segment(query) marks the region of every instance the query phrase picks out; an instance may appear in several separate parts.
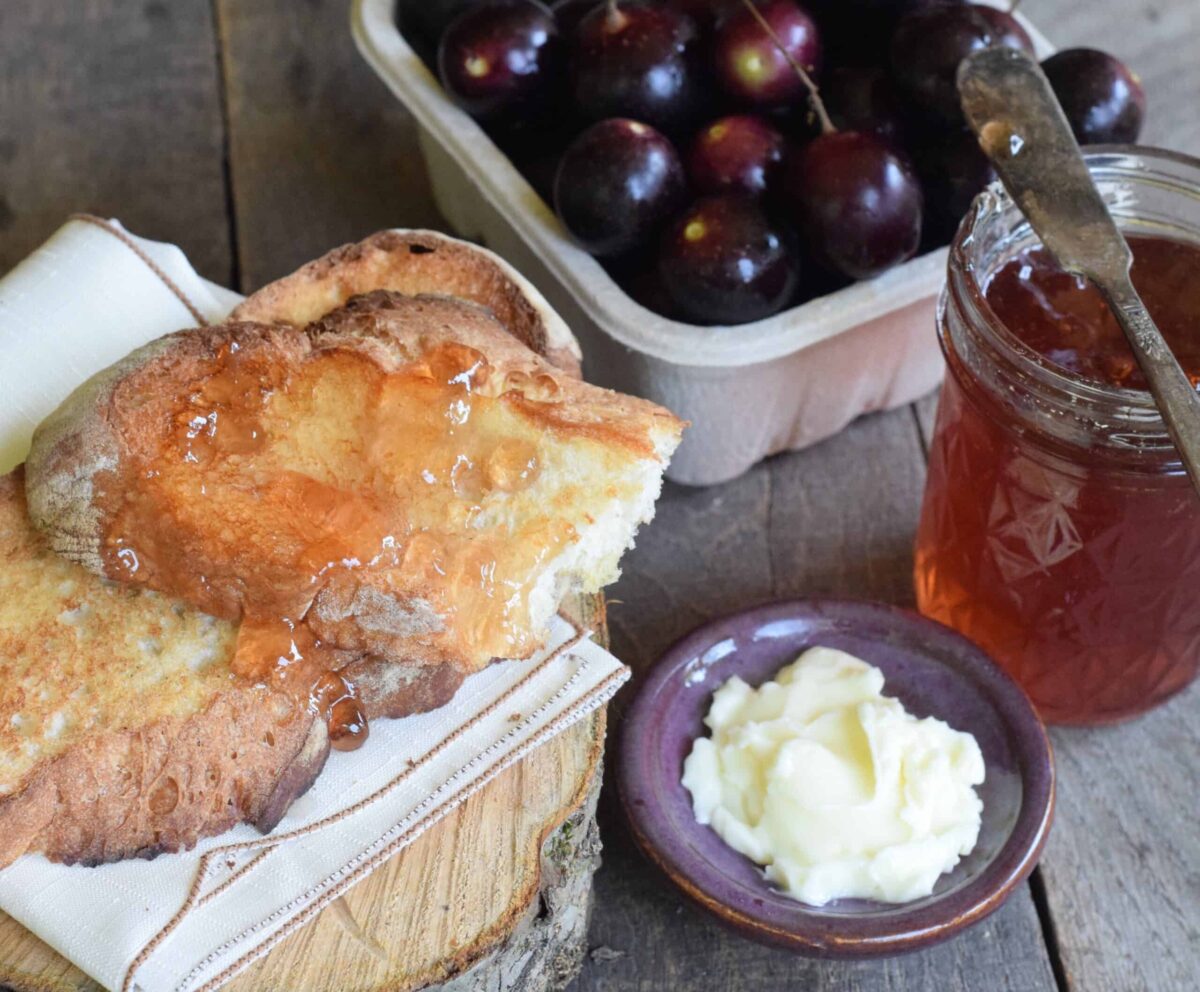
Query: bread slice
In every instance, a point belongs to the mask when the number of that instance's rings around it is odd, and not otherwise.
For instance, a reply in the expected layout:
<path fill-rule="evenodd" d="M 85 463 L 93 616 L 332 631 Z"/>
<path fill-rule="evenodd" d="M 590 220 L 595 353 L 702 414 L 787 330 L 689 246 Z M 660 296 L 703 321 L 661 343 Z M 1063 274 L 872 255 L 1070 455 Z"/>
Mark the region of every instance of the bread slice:
<path fill-rule="evenodd" d="M 616 577 L 618 559 L 652 511 L 666 459 L 679 439 L 680 422 L 653 404 L 593 387 L 558 370 L 507 333 L 488 311 L 457 299 L 379 292 L 359 297 L 308 327 L 238 323 L 182 332 L 142 348 L 77 391 L 36 433 L 28 465 L 29 509 L 53 548 L 104 576 L 159 589 L 219 617 L 271 624 L 303 624 L 324 647 L 403 664 L 449 665 L 468 673 L 499 657 L 526 657 L 538 647 L 550 617 L 570 584 L 592 592 Z"/>
<path fill-rule="evenodd" d="M 152 742 L 175 763 L 170 779 L 190 787 L 205 773 L 210 753 L 245 755 L 264 735 L 250 723 L 263 703 L 232 693 L 254 691 L 308 702 L 308 683 L 281 682 L 279 667 L 262 668 L 262 646 L 284 617 L 308 635 L 300 646 L 351 684 L 367 717 L 403 715 L 446 703 L 465 675 L 495 657 L 530 654 L 569 585 L 592 592 L 611 580 L 639 522 L 648 520 L 682 423 L 660 407 L 578 382 L 578 349 L 566 328 L 533 290 L 490 253 L 428 232 L 388 232 L 336 251 L 247 299 L 228 324 L 168 336 L 146 346 L 81 387 L 36 433 L 26 486 L 32 517 L 52 548 L 98 574 L 130 583 L 95 587 L 132 596 L 137 587 L 159 588 L 224 619 L 200 621 L 221 632 L 224 653 L 214 664 L 222 690 L 179 674 L 155 684 L 186 687 L 161 716 L 141 709 L 138 679 L 121 705 L 101 701 L 87 726 L 119 738 L 117 753 Z M 316 774 L 328 746 L 328 734 L 306 705 L 304 747 L 288 755 L 278 740 L 258 779 L 238 778 L 224 817 L 163 813 L 154 786 L 115 790 L 130 765 L 69 735 L 9 777 L 11 794 L 0 816 L 36 825 L 0 852 L 0 863 L 27 847 L 59 859 L 92 861 L 184 846 L 243 819 L 268 827 Z M 87 811 L 101 794 L 127 795 L 143 826 L 125 833 L 126 806 L 88 830 Z M 55 718 L 52 711 L 29 711 L 21 726 L 43 739 Z M 190 618 L 194 610 L 144 591 L 138 600 Z M 29 664 L 20 636 L 0 666 Z M 180 787 L 179 796 L 204 804 L 212 791 Z M 520 586 L 517 606 L 497 606 L 497 592 L 513 593 Z M 69 666 L 68 693 L 85 676 Z M 184 639 L 168 656 L 188 657 Z"/>
<path fill-rule="evenodd" d="M 192 846 L 200 836 L 221 832 L 245 820 L 268 831 L 319 773 L 329 748 L 325 725 L 288 693 L 234 679 L 230 669 L 237 628 L 151 591 L 111 583 L 52 553 L 27 519 L 22 469 L 0 478 L 0 867 L 27 851 L 40 851 L 57 861 L 94 863 Z"/>

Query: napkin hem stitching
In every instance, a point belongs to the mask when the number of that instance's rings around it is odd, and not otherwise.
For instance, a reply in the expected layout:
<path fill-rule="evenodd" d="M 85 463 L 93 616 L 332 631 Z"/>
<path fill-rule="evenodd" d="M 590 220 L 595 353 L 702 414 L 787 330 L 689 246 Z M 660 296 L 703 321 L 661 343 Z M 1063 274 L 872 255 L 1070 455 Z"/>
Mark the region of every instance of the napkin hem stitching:
<path fill-rule="evenodd" d="M 183 921 L 192 910 L 216 897 L 255 866 L 272 850 L 285 841 L 308 835 L 345 818 L 382 798 L 417 769 L 426 764 L 480 722 L 489 716 L 554 661 L 590 634 L 567 619 L 574 633 L 508 689 L 466 723 L 461 725 L 374 792 L 352 805 L 305 826 L 277 835 L 263 837 L 215 848 L 202 856 L 190 889 L 181 907 L 162 929 L 143 946 L 130 965 L 121 986 L 121 992 L 130 992 L 136 973 L 157 948 Z M 259 850 L 260 854 L 242 866 L 216 889 L 201 896 L 201 890 L 214 860 L 220 857 L 251 850 Z"/>
<path fill-rule="evenodd" d="M 491 766 L 479 777 L 473 780 L 416 824 L 295 916 L 208 982 L 198 988 L 195 992 L 213 992 L 304 924 L 336 898 L 343 894 L 440 819 L 448 812 L 461 804 L 539 745 L 603 704 L 629 676 L 629 669 L 622 667 L 608 676 L 526 744 Z M 176 992 L 186 988 L 186 980 L 177 987 Z"/>
<path fill-rule="evenodd" d="M 76 220 L 88 223 L 98 227 L 114 236 L 133 252 L 164 284 L 178 299 L 201 327 L 209 326 L 209 322 L 198 308 L 175 282 L 129 235 L 109 222 L 95 215 L 84 213 L 73 213 L 68 220 Z"/>

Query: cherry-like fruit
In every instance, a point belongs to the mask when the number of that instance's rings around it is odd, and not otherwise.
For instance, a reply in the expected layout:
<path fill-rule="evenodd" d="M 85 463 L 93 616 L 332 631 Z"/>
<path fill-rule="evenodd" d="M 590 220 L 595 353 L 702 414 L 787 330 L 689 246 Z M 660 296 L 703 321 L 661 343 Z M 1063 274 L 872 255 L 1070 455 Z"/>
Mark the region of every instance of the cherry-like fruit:
<path fill-rule="evenodd" d="M 872 133 L 853 131 L 828 131 L 787 156 L 780 173 L 780 193 L 798 227 L 805 249 L 826 267 L 855 279 L 869 279 L 915 255 L 921 240 L 923 200 L 920 184 L 906 158 L 882 137 Z"/>
<path fill-rule="evenodd" d="M 734 10 L 719 26 L 714 41 L 714 64 L 718 80 L 724 89 L 739 102 L 761 108 L 780 106 L 805 99 L 806 88 L 777 43 L 749 9 Z M 821 45 L 816 23 L 805 9 L 791 0 L 764 0 L 757 5 L 759 15 L 764 19 L 792 59 L 811 73 L 817 73 L 821 62 Z"/>
<path fill-rule="evenodd" d="M 587 13 L 578 24 L 572 39 L 569 65 L 571 94 L 578 112 L 588 121 L 620 116 L 634 118 L 671 134 L 694 121 L 701 93 L 698 64 L 697 24 L 677 9 L 649 0 L 608 0 Z"/>
<path fill-rule="evenodd" d="M 683 317 L 700 324 L 738 324 L 770 316 L 789 304 L 796 289 L 799 263 L 790 232 L 770 219 L 753 199 L 743 194 L 729 193 L 700 199 L 668 227 L 663 236 L 658 261 L 658 272 L 662 287 Z"/>
<path fill-rule="evenodd" d="M 696 192 L 705 194 L 739 190 L 754 195 L 764 194 L 774 171 L 783 157 L 785 141 L 781 133 L 763 118 L 751 115 L 734 115 L 721 118 L 704 127 L 695 137 L 686 156 L 687 173 Z"/>
<path fill-rule="evenodd" d="M 1011 25 L 997 17 L 993 9 L 973 4 L 959 6 L 935 6 L 914 11 L 901 19 L 892 36 L 889 48 L 890 73 L 913 114 L 939 125 L 963 127 L 964 121 L 956 85 L 957 69 L 962 60 L 974 52 L 994 46 L 1028 48 L 1028 37 L 1010 17 L 1020 35 L 1011 30 Z"/>
<path fill-rule="evenodd" d="M 554 183 L 554 207 L 563 224 L 584 249 L 595 256 L 611 257 L 631 250 L 654 235 L 661 224 L 681 207 L 685 196 L 684 170 L 675 148 L 665 136 L 647 124 L 624 118 L 614 118 L 590 126 L 568 146 L 558 165 Z"/>
<path fill-rule="evenodd" d="M 966 131 L 949 131 L 937 136 L 930 136 L 913 147 L 917 170 L 922 182 L 925 200 L 924 242 L 929 248 L 949 244 L 974 199 L 995 177 L 995 172 L 973 133 Z"/>
<path fill-rule="evenodd" d="M 821 89 L 821 94 L 833 123 L 840 129 L 875 132 L 899 146 L 903 141 L 905 132 L 903 111 L 895 92 L 895 86 L 882 69 L 875 67 L 838 67 L 829 73 Z"/>
<path fill-rule="evenodd" d="M 1045 60 L 1042 66 L 1080 144 L 1115 143 L 1134 143 L 1139 136 L 1145 113 L 1146 99 L 1140 79 L 1121 61 L 1101 51 L 1085 48 L 1061 50 Z"/>
<path fill-rule="evenodd" d="M 445 91 L 472 116 L 489 123 L 509 121 L 542 106 L 553 96 L 561 55 L 561 45 L 554 14 L 538 0 L 488 0 L 461 13 L 444 31 L 438 48 L 438 70 Z"/>
<path fill-rule="evenodd" d="M 1031 55 L 1037 54 L 1030 35 L 1011 12 L 984 4 L 974 4 L 973 9 L 988 22 L 993 34 L 992 47 L 1006 47 L 1021 50 Z"/>

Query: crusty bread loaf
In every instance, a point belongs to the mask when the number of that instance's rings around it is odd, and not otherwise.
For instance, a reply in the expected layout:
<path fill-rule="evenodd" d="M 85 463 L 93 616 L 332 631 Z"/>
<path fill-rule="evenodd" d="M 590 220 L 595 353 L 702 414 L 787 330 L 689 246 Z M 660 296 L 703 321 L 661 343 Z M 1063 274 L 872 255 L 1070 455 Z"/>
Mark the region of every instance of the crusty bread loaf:
<path fill-rule="evenodd" d="M 568 586 L 594 591 L 616 578 L 618 559 L 652 511 L 666 461 L 679 439 L 680 421 L 649 402 L 602 390 L 560 371 L 508 334 L 490 312 L 460 299 L 378 292 L 359 297 L 306 328 L 237 322 L 184 332 L 154 342 L 83 386 L 37 430 L 27 467 L 31 516 L 55 550 L 110 578 L 147 584 L 221 617 L 301 620 L 326 647 L 409 665 L 449 665 L 468 673 L 496 658 L 530 655 Z"/>
<path fill-rule="evenodd" d="M 241 531 L 233 524 L 254 520 L 275 469 L 310 480 L 280 506 L 304 518 L 306 499 L 340 493 L 329 505 L 329 540 L 370 516 L 373 487 L 393 477 L 428 431 L 389 437 L 368 415 L 391 374 L 403 370 L 404 386 L 387 393 L 411 414 L 407 391 L 415 385 L 451 401 L 439 415 L 470 416 L 458 426 L 479 463 L 460 481 L 470 489 L 471 532 L 489 547 L 527 549 L 546 526 L 554 530 L 528 575 L 528 636 L 496 651 L 496 641 L 467 636 L 488 604 L 455 591 L 472 565 L 486 569 L 496 554 L 458 560 L 458 578 L 437 574 L 443 561 L 422 540 L 446 525 L 446 487 L 435 487 L 430 508 L 416 500 L 396 564 L 429 558 L 429 569 L 336 570 L 318 583 L 303 619 L 327 648 L 332 665 L 356 688 L 366 716 L 399 716 L 445 704 L 466 674 L 494 656 L 527 655 L 569 584 L 593 591 L 611 580 L 639 522 L 650 518 L 666 461 L 679 439 L 680 421 L 653 405 L 579 383 L 578 348 L 562 322 L 523 280 L 491 254 L 430 232 L 386 232 L 332 253 L 246 299 L 230 324 L 175 334 L 151 343 L 84 385 L 37 431 L 25 488 L 40 536 L 27 523 L 18 477 L 0 485 L 0 677 L 21 690 L 0 698 L 0 866 L 28 848 L 59 860 L 92 862 L 179 848 L 244 820 L 268 829 L 319 771 L 330 745 L 323 721 L 269 680 L 239 680 L 235 652 L 253 572 L 296 563 L 277 558 L 282 512 Z M 192 407 L 232 354 L 263 380 L 239 379 L 219 397 L 222 415 L 237 414 L 242 395 L 265 397 L 265 451 L 206 451 L 189 447 Z M 106 574 L 137 580 L 155 574 L 155 548 L 141 557 L 141 577 L 120 569 L 108 527 L 129 498 L 150 508 L 158 539 L 189 566 L 190 579 L 161 586 L 227 618 L 221 621 L 165 596 L 95 577 Z M 187 443 L 172 453 L 214 458 L 202 478 L 188 480 L 163 459 L 163 431 Z M 471 385 L 467 395 L 445 396 L 445 376 Z M 452 473 L 455 465 L 426 465 L 424 475 Z M 144 487 L 148 476 L 167 479 L 162 488 Z M 51 555 L 48 545 L 91 571 Z M 277 710 L 285 731 L 267 725 Z"/>
<path fill-rule="evenodd" d="M 406 391 L 415 384 L 450 402 L 438 415 L 468 415 L 477 464 L 460 480 L 471 490 L 468 511 L 482 548 L 542 548 L 528 572 L 528 635 L 507 646 L 462 635 L 488 610 L 479 596 L 458 596 L 464 573 L 497 563 L 492 552 L 459 563 L 455 581 L 427 569 L 341 570 L 319 583 L 304 615 L 339 673 L 355 686 L 366 716 L 399 716 L 445 704 L 465 676 L 495 655 L 528 655 L 569 584 L 591 591 L 610 581 L 638 523 L 648 519 L 681 424 L 664 409 L 580 383 L 575 339 L 531 286 L 491 253 L 429 232 L 388 232 L 337 250 L 247 298 L 228 325 L 179 333 L 153 342 L 84 385 L 38 430 L 24 487 L 41 534 L 29 527 L 19 474 L 0 482 L 0 843 L 0 867 L 28 848 L 57 860 L 94 862 L 177 849 L 243 821 L 268 830 L 320 771 L 330 736 L 303 696 L 266 680 L 237 678 L 235 660 L 247 603 L 236 595 L 240 572 L 275 567 L 277 521 L 239 531 L 229 525 L 253 521 L 262 474 L 246 481 L 221 450 L 196 490 L 161 462 L 163 432 L 189 416 L 206 380 L 235 353 L 267 377 L 223 392 L 221 414 L 236 413 L 242 393 L 279 398 L 262 421 L 271 459 L 258 467 L 306 477 L 299 501 L 334 490 L 350 496 L 348 514 L 332 506 L 331 538 L 370 513 L 370 485 L 419 468 L 410 456 L 427 432 L 391 437 L 368 417 L 388 376 L 402 368 L 405 385 L 388 393 L 412 414 Z M 141 577 L 118 570 L 105 534 L 121 501 L 131 497 L 150 505 L 155 528 L 191 567 L 162 587 L 202 604 L 220 620 L 165 595 L 96 575 L 139 579 L 155 571 L 154 549 L 143 556 Z M 422 540 L 446 524 L 444 486 L 427 509 L 418 500 L 404 523 L 403 557 L 445 564 Z M 193 499 L 207 480 L 243 489 L 226 500 Z M 467 396 L 444 396 L 446 375 L 470 385 Z M 166 487 L 145 491 L 146 475 L 168 476 Z M 459 467 L 429 463 L 421 476 Z M 287 585 L 291 558 L 277 577 Z"/>
<path fill-rule="evenodd" d="M 198 838 L 247 821 L 269 830 L 319 773 L 329 748 L 324 724 L 288 694 L 230 679 L 235 628 L 158 594 L 109 582 L 50 552 L 26 515 L 22 469 L 0 479 L 0 867 L 30 849 L 58 861 L 94 863 L 192 846 Z"/>

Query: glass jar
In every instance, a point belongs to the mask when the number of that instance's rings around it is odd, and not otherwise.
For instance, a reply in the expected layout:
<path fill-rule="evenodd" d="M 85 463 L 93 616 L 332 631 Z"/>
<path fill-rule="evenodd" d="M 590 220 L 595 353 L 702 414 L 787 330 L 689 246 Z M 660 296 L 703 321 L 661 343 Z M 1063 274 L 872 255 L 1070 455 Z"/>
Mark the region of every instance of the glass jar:
<path fill-rule="evenodd" d="M 1103 723 L 1129 717 L 1161 702 L 1194 679 L 1200 660 L 1200 499 L 1189 483 L 1149 393 L 1078 379 L 1047 362 L 1000 322 L 983 295 L 990 275 L 1038 240 L 1014 204 L 1001 192 L 989 191 L 977 200 L 951 247 L 946 288 L 939 303 L 938 330 L 948 369 L 930 449 L 928 477 L 916 545 L 915 580 L 919 609 L 974 639 L 1021 683 L 1048 722 Z M 1088 164 L 1120 227 L 1130 233 L 1200 243 L 1200 161 L 1165 151 L 1111 148 L 1088 153 Z"/>

